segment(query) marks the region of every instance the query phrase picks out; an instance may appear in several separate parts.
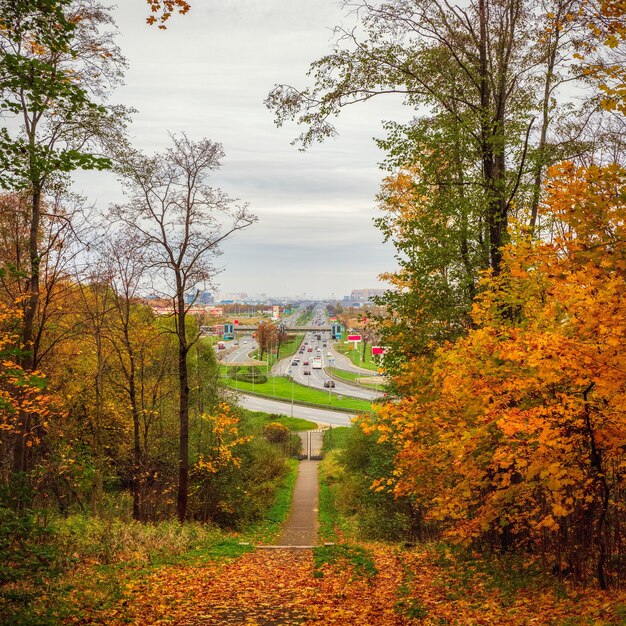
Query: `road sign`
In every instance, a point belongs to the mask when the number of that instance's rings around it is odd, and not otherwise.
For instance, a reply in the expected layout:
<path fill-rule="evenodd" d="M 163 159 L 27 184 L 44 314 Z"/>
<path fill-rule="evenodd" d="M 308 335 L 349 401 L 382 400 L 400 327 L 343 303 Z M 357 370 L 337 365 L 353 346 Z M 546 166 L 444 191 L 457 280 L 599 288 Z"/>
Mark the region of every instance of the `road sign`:
<path fill-rule="evenodd" d="M 373 346 L 371 350 L 373 356 L 374 355 L 381 355 L 385 353 L 385 349 L 383 347 L 377 346 Z"/>
<path fill-rule="evenodd" d="M 348 335 L 348 341 L 360 342 L 361 340 L 361 335 Z"/>
<path fill-rule="evenodd" d="M 238 325 L 239 323 L 237 319 L 234 320 L 234 325 Z"/>

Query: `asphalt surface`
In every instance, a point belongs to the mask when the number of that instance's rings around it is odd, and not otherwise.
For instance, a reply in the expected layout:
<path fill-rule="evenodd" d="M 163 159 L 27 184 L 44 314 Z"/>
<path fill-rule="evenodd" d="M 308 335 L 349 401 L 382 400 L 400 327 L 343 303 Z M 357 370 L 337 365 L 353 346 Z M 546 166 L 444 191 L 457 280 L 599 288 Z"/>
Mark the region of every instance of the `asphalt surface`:
<path fill-rule="evenodd" d="M 350 426 L 354 414 L 311 407 L 265 398 L 257 396 L 250 396 L 243 394 L 239 394 L 239 404 L 248 410 L 259 411 L 281 415 L 297 417 L 307 419 L 322 425 L 343 426 Z"/>
<path fill-rule="evenodd" d="M 304 460 L 299 463 L 299 470 L 292 501 L 291 512 L 275 545 L 295 547 L 315 546 L 317 542 L 319 492 L 318 479 L 318 469 L 319 461 Z"/>

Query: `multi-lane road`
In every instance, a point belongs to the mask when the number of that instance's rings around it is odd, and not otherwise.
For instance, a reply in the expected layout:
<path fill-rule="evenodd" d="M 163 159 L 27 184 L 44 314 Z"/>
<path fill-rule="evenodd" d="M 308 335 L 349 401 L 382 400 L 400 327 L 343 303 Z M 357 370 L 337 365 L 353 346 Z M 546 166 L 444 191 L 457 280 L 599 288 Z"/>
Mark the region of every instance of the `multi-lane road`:
<path fill-rule="evenodd" d="M 371 376 L 373 372 L 355 366 L 348 357 L 334 350 L 330 334 L 330 326 L 327 319 L 324 307 L 318 306 L 313 312 L 311 324 L 319 328 L 327 327 L 329 330 L 322 330 L 307 332 L 296 354 L 281 360 L 273 366 L 271 374 L 275 376 L 289 376 L 298 384 L 323 390 L 334 396 L 346 396 L 371 401 L 381 396 L 380 392 L 336 379 L 331 380 L 323 368 L 332 367 Z M 270 412 L 278 412 L 311 419 L 328 424 L 345 425 L 350 424 L 350 414 L 295 405 L 286 401 L 272 400 L 254 396 L 243 395 L 241 403 L 248 408 Z M 227 351 L 221 358 L 222 363 L 238 363 L 250 365 L 254 362 L 249 355 L 257 348 L 257 341 L 250 336 L 242 336 L 235 342 L 229 342 Z M 292 325 L 305 311 L 300 309 L 282 321 Z M 322 369 L 314 368 L 313 358 L 321 359 Z"/>

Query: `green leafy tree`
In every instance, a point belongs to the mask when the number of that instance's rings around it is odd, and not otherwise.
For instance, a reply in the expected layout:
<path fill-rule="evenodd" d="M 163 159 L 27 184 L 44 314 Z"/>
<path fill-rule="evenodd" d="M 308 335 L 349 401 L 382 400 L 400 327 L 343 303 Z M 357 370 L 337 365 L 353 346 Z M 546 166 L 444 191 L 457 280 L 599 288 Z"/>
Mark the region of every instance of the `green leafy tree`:
<path fill-rule="evenodd" d="M 123 61 L 111 32 L 112 20 L 107 10 L 93 0 L 1 0 L 0 5 L 0 116 L 11 123 L 0 129 L 0 188 L 24 191 L 29 197 L 27 221 L 28 243 L 28 264 L 25 269 L 27 298 L 23 301 L 24 314 L 21 329 L 21 340 L 26 349 L 21 361 L 26 370 L 33 367 L 36 318 L 39 306 L 42 253 L 41 246 L 41 229 L 46 195 L 64 186 L 66 173 L 79 169 L 102 169 L 110 166 L 110 161 L 96 151 L 96 142 L 111 136 L 124 120 L 124 112 L 120 107 L 108 108 L 103 104 L 111 87 L 120 80 Z M 15 454 L 15 470 L 19 472 L 28 470 L 25 438 L 29 425 L 29 415 L 24 412 Z"/>

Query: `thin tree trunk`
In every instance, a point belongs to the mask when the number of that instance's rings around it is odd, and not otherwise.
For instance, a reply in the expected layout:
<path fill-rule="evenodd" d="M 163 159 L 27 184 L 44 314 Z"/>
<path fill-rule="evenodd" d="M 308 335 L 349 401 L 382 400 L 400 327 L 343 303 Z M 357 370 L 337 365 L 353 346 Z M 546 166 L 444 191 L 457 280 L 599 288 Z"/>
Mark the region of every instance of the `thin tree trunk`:
<path fill-rule="evenodd" d="M 42 194 L 39 186 L 35 186 L 32 193 L 32 207 L 29 235 L 29 256 L 30 270 L 27 285 L 28 298 L 25 305 L 21 340 L 25 351 L 21 357 L 21 365 L 27 371 L 32 371 L 34 363 L 34 348 L 33 344 L 34 332 L 34 324 L 39 302 L 40 272 L 39 236 L 41 213 L 41 202 Z M 28 412 L 21 410 L 19 418 L 19 428 L 15 441 L 13 461 L 13 468 L 15 473 L 27 473 L 29 468 L 28 449 L 26 442 L 31 425 L 31 417 Z"/>
<path fill-rule="evenodd" d="M 549 53 L 546 75 L 545 80 L 542 107 L 542 123 L 540 137 L 537 152 L 537 164 L 535 170 L 533 189 L 533 194 L 531 204 L 531 215 L 529 227 L 531 236 L 535 232 L 537 221 L 542 178 L 542 174 L 545 166 L 545 151 L 547 140 L 547 133 L 550 121 L 549 112 L 549 104 L 557 52 L 559 40 L 560 31 L 557 26 L 555 33 L 555 40 Z"/>
<path fill-rule="evenodd" d="M 189 390 L 187 360 L 187 345 L 185 327 L 185 307 L 183 290 L 179 287 L 177 297 L 177 303 L 178 309 L 177 316 L 179 388 L 179 475 L 177 501 L 177 514 L 180 521 L 184 521 L 187 513 L 188 495 L 189 453 Z"/>

